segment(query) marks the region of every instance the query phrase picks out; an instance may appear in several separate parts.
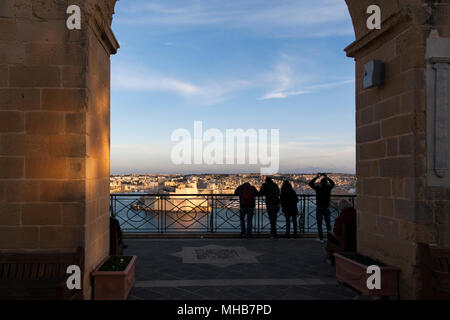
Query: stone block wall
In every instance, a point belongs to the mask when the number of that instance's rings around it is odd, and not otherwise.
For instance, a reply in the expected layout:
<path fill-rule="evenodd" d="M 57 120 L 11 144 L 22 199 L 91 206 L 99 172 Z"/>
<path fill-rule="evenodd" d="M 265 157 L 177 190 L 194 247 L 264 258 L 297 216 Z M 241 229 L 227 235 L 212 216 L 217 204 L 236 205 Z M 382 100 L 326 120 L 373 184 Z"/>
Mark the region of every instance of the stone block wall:
<path fill-rule="evenodd" d="M 109 55 L 117 48 L 117 44 L 105 20 L 99 19 L 104 5 L 110 5 L 108 1 L 26 0 L 1 0 L 0 5 L 0 251 L 38 251 L 53 250 L 68 251 L 80 246 L 84 247 L 86 259 L 84 285 L 86 298 L 90 298 L 90 286 L 89 273 L 107 256 L 109 249 L 109 101 L 110 72 Z M 70 30 L 66 27 L 67 7 L 73 3 L 82 7 L 82 30 Z"/>
<path fill-rule="evenodd" d="M 442 21 L 449 8 L 450 2 L 433 5 L 426 1 L 353 1 L 348 2 L 358 39 L 346 49 L 348 55 L 356 59 L 356 131 L 357 157 L 358 249 L 360 253 L 373 257 L 401 268 L 400 289 L 402 298 L 417 298 L 421 287 L 417 243 L 422 242 L 444 245 L 449 243 L 444 239 L 449 232 L 447 218 L 449 194 L 449 188 L 432 188 L 427 183 L 427 154 L 432 146 L 427 145 L 427 117 L 432 116 L 427 109 L 427 87 L 426 62 L 427 40 L 432 29 L 439 29 L 442 35 L 448 34 L 448 21 Z M 363 88 L 364 65 L 371 60 L 380 60 L 385 63 L 385 85 L 367 89 Z M 372 4 L 378 4 L 382 10 L 382 30 L 369 31 L 365 25 L 367 17 L 366 8 Z"/>
<path fill-rule="evenodd" d="M 89 60 L 87 74 L 87 83 L 89 98 L 86 116 L 86 143 L 87 153 L 86 170 L 87 174 L 86 183 L 86 217 L 85 242 L 88 249 L 87 264 L 88 269 L 95 268 L 100 262 L 99 258 L 109 254 L 109 229 L 110 181 L 110 63 L 109 54 L 98 40 L 97 36 L 92 31 L 89 35 Z"/>
<path fill-rule="evenodd" d="M 87 107 L 85 81 L 80 71 L 78 79 L 67 70 L 79 68 L 87 58 L 85 50 L 86 39 L 79 31 L 69 32 L 65 24 L 66 1 L 37 1 L 3 0 L 0 5 L 0 79 L 0 194 L 0 249 L 5 250 L 30 249 L 67 249 L 83 244 L 84 206 L 86 173 L 85 169 L 86 147 L 84 134 L 76 122 L 83 117 Z"/>

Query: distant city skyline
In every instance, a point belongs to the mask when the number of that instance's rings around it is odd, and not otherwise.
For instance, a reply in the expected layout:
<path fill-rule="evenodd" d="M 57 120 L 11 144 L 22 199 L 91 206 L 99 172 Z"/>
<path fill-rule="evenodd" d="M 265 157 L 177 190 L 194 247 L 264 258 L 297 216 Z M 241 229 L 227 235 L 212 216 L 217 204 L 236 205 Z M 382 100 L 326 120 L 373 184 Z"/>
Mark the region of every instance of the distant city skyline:
<path fill-rule="evenodd" d="M 237 187 L 243 183 L 246 182 L 258 187 L 263 184 L 264 178 L 258 174 L 228 174 L 224 175 L 214 174 L 171 175 L 142 175 L 116 175 L 110 177 L 110 191 L 115 194 L 120 193 L 144 193 L 195 194 L 232 194 Z M 296 191 L 305 194 L 310 194 L 315 192 L 309 185 L 308 182 L 315 177 L 315 174 L 278 174 L 273 177 L 274 182 L 281 185 L 285 179 L 289 180 Z M 354 194 L 356 189 L 356 176 L 351 174 L 331 174 L 330 176 L 336 184 L 333 193 L 336 194 Z"/>
<path fill-rule="evenodd" d="M 112 60 L 111 143 L 111 174 L 145 173 L 166 174 L 259 172 L 260 165 L 173 165 L 169 156 L 175 143 L 170 140 L 171 132 L 180 128 L 191 130 L 195 120 L 203 121 L 205 128 L 230 129 L 280 129 L 280 173 L 306 173 L 320 171 L 348 173 L 355 173 L 354 62 L 345 56 L 343 49 L 355 39 L 346 3 L 340 0 L 296 1 L 292 0 L 268 1 L 247 0 L 231 1 L 200 0 L 196 1 L 129 0 L 118 2 L 113 29 L 121 45 L 119 52 Z"/>

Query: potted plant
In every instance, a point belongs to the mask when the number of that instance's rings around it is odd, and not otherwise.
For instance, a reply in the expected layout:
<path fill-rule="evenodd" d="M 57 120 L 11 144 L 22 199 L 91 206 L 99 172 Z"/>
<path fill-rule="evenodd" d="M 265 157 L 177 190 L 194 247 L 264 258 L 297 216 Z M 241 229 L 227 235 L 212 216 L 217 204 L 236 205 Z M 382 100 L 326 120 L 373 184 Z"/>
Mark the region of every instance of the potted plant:
<path fill-rule="evenodd" d="M 136 256 L 109 256 L 92 272 L 93 280 L 93 294 L 94 300 L 125 300 L 134 284 L 135 278 L 135 264 Z"/>
<path fill-rule="evenodd" d="M 355 253 L 347 253 L 335 253 L 336 273 L 337 279 L 347 284 L 367 296 L 386 297 L 398 297 L 398 274 L 400 270 L 398 268 L 386 265 L 380 261 Z M 369 289 L 367 285 L 367 279 L 372 275 L 367 272 L 367 268 L 373 265 L 380 267 L 380 279 L 381 289 Z"/>

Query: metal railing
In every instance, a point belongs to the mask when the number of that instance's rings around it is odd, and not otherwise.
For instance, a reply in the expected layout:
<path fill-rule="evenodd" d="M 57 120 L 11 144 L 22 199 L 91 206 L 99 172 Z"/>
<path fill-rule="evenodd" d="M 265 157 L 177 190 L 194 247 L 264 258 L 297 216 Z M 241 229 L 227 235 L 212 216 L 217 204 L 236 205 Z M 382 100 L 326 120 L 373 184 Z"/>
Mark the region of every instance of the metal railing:
<path fill-rule="evenodd" d="M 240 221 L 239 198 L 233 195 L 224 194 L 111 194 L 110 199 L 111 216 L 119 220 L 123 233 L 176 233 L 183 232 L 216 233 L 222 232 L 227 233 L 240 232 Z M 297 218 L 299 233 L 308 233 L 317 232 L 316 211 L 316 195 L 310 195 L 300 194 L 298 206 L 299 212 Z M 262 197 L 257 197 L 255 212 L 253 218 L 253 233 L 265 233 L 270 231 L 270 224 L 264 200 Z M 338 214 L 338 204 L 340 200 L 347 199 L 354 207 L 356 195 L 332 195 L 330 207 L 332 226 Z M 277 229 L 281 232 L 285 230 L 285 218 L 280 209 L 277 221 Z"/>

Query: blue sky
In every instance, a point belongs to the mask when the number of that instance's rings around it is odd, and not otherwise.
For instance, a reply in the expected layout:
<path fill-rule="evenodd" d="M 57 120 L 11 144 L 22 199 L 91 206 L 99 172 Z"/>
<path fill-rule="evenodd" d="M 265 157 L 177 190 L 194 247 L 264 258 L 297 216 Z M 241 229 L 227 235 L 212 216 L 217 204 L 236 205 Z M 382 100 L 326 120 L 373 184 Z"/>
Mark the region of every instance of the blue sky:
<path fill-rule="evenodd" d="M 122 0 L 117 3 L 113 29 L 121 45 L 118 55 L 112 57 L 111 129 L 111 173 L 155 173 L 258 172 L 260 167 L 255 165 L 225 166 L 189 165 L 177 166 L 171 163 L 170 153 L 175 143 L 170 140 L 173 130 L 184 128 L 193 133 L 194 120 L 202 120 L 204 129 L 280 129 L 280 172 L 307 172 L 318 170 L 340 172 L 355 172 L 354 61 L 346 57 L 343 49 L 355 39 L 348 10 L 343 0 L 226 0 Z"/>

